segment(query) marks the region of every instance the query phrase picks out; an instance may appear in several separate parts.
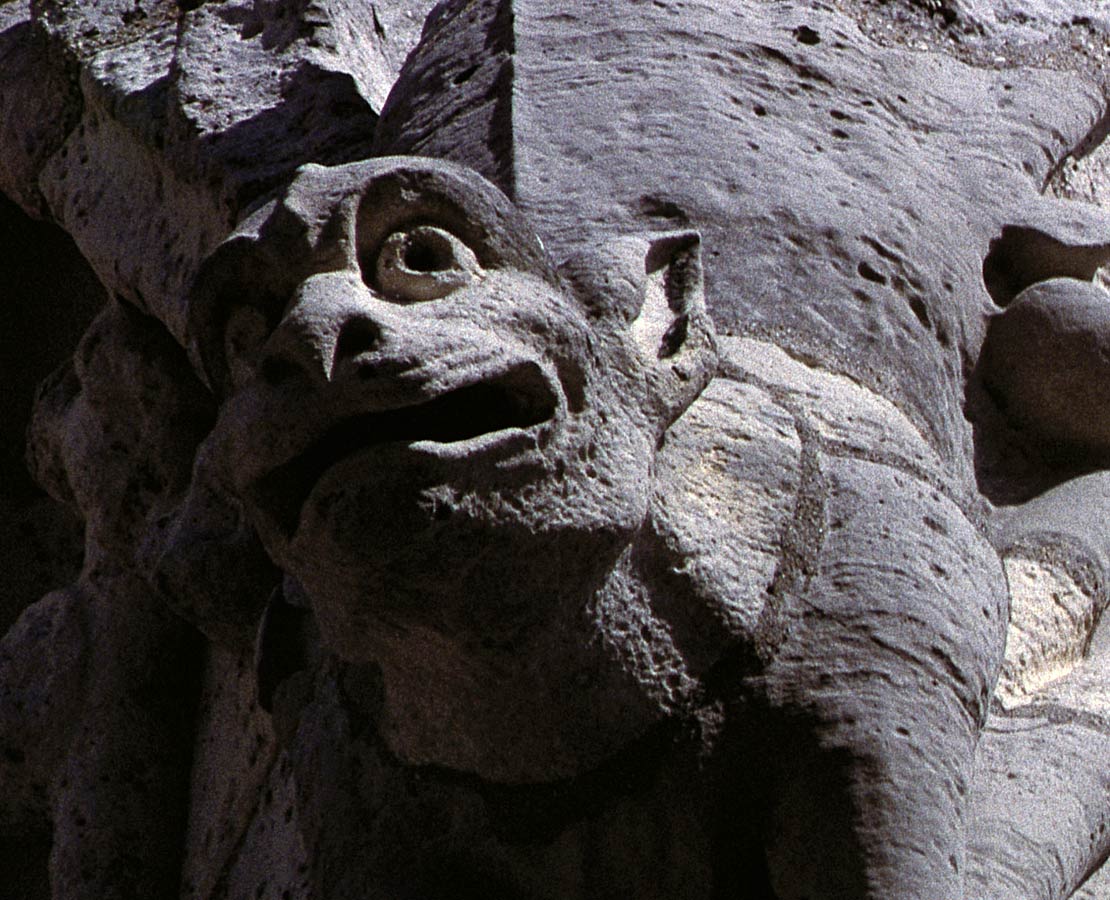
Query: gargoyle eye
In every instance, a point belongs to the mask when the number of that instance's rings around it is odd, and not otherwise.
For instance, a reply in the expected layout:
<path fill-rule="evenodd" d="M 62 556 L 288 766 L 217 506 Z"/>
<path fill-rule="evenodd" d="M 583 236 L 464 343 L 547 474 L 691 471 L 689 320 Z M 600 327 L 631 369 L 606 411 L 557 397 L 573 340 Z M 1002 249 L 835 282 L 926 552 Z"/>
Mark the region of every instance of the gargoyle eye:
<path fill-rule="evenodd" d="M 419 226 L 391 233 L 381 245 L 373 265 L 373 286 L 392 299 L 412 302 L 439 299 L 457 289 L 482 279 L 484 272 L 475 255 L 463 242 L 445 230 L 432 226 Z"/>

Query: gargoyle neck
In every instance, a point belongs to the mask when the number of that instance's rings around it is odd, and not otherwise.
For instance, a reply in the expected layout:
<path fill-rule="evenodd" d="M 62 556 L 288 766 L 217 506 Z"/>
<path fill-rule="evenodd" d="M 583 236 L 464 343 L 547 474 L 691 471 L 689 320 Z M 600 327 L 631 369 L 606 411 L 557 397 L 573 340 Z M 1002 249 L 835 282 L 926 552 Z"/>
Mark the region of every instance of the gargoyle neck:
<path fill-rule="evenodd" d="M 572 777 L 590 770 L 682 707 L 682 658 L 659 659 L 644 650 L 640 629 L 652 627 L 650 609 L 643 589 L 622 561 L 598 590 L 578 598 L 575 610 L 567 609 L 568 598 L 536 598 L 538 607 L 547 599 L 553 615 L 525 632 L 513 647 L 488 647 L 478 641 L 425 628 L 406 629 L 403 639 L 383 647 L 377 661 L 384 675 L 384 707 L 379 730 L 394 754 L 408 764 L 435 765 L 470 773 L 498 783 L 543 782 Z M 612 626 L 634 622 L 637 634 L 614 640 Z"/>

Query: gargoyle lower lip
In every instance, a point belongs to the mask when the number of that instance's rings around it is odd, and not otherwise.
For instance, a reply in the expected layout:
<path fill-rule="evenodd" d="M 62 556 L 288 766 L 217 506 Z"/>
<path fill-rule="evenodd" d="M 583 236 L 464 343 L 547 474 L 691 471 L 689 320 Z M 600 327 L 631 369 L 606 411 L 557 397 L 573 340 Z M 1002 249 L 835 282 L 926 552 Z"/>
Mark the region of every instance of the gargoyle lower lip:
<path fill-rule="evenodd" d="M 329 427 L 300 454 L 258 479 L 250 489 L 256 504 L 272 518 L 288 539 L 296 532 L 302 507 L 316 484 L 329 468 L 355 453 L 379 444 L 428 442 L 452 445 L 509 429 L 526 429 L 553 419 L 559 405 L 554 390 L 536 362 L 524 362 L 483 380 L 462 385 L 425 401 L 398 408 L 366 412 L 341 419 Z"/>

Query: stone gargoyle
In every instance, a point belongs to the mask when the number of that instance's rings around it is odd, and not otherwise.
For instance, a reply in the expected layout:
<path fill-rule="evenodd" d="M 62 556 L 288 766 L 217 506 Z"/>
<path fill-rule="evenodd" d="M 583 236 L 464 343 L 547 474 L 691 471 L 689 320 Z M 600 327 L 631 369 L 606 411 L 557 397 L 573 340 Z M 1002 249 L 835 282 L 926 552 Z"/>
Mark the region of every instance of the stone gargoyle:
<path fill-rule="evenodd" d="M 227 152 L 236 187 L 193 207 L 155 178 L 152 227 L 114 232 L 101 224 L 128 204 L 124 187 L 85 189 L 86 159 L 111 160 L 125 139 L 99 122 L 134 113 L 157 162 L 165 137 L 141 117 L 162 88 L 103 110 L 93 102 L 48 184 L 55 213 L 116 292 L 67 363 L 41 387 L 28 445 L 35 478 L 84 518 L 86 554 L 81 578 L 28 607 L 0 644 L 0 838 L 46 828 L 54 897 L 448 898 L 683 898 L 1056 900 L 1074 895 L 1110 854 L 1107 698 L 1107 442 L 1098 379 L 1050 378 L 1105 338 L 1097 271 L 1110 254 L 1103 220 L 1056 206 L 1029 187 L 1076 145 L 1095 92 L 1058 77 L 1023 80 L 934 53 L 884 50 L 825 4 L 703 4 L 699 28 L 673 29 L 679 4 L 639 5 L 640 28 L 619 28 L 603 6 L 458 3 L 437 7 L 388 107 L 356 121 L 326 111 L 359 108 L 352 75 L 297 101 L 330 122 L 368 128 L 390 155 L 418 150 L 482 168 L 406 155 L 301 169 L 290 184 L 264 148 L 297 117 L 243 128 L 251 152 Z M 188 54 L 258 42 L 254 73 L 276 72 L 262 50 L 288 47 L 226 4 L 178 5 L 147 25 L 194 37 L 163 62 L 177 75 L 218 73 Z M 575 31 L 617 33 L 601 80 L 546 72 L 546 63 L 593 44 Z M 290 146 L 288 160 L 357 158 L 349 145 L 322 155 L 328 132 L 308 127 L 312 147 Z M 1078 110 L 1067 122 L 1031 115 L 1051 89 Z M 627 168 L 602 157 L 622 140 L 641 156 Z M 511 97 L 482 120 L 487 87 Z M 196 105 L 219 122 L 226 110 L 201 96 Z M 627 135 L 610 126 L 615 108 L 634 124 Z M 259 17 L 294 4 L 253 5 Z"/>
<path fill-rule="evenodd" d="M 689 230 L 607 240 L 554 267 L 526 222 L 500 192 L 465 167 L 399 156 L 334 168 L 309 166 L 207 259 L 188 302 L 189 358 L 221 405 L 217 422 L 198 449 L 190 490 L 177 508 L 161 516 L 146 557 L 162 596 L 217 643 L 255 645 L 255 693 L 271 716 L 291 806 L 254 813 L 250 831 L 279 832 L 304 854 L 322 896 L 439 897 L 480 890 L 507 897 L 610 896 L 632 885 L 637 897 L 954 897 L 989 870 L 991 836 L 975 834 L 976 751 L 1004 654 L 1009 598 L 1002 563 L 976 523 L 938 488 L 939 460 L 896 407 L 843 377 L 814 372 L 767 342 L 715 336 L 702 299 L 699 237 Z M 283 574 L 253 635 L 258 608 L 227 592 L 255 534 Z M 845 436 L 862 428 L 881 436 L 882 462 L 852 448 Z"/>

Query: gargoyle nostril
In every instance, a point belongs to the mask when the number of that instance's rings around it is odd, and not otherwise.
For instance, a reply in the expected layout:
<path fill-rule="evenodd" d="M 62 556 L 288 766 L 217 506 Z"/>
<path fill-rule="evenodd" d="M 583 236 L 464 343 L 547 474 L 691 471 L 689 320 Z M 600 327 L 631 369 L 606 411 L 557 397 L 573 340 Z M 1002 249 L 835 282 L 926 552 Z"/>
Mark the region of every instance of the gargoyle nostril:
<path fill-rule="evenodd" d="M 342 326 L 336 347 L 337 356 L 341 358 L 357 356 L 374 348 L 377 344 L 380 337 L 380 329 L 372 322 L 365 319 L 353 319 Z"/>

